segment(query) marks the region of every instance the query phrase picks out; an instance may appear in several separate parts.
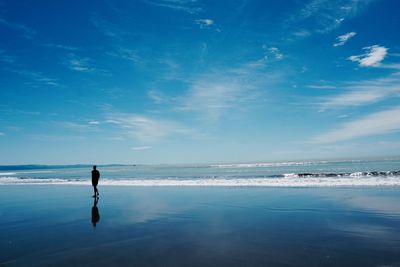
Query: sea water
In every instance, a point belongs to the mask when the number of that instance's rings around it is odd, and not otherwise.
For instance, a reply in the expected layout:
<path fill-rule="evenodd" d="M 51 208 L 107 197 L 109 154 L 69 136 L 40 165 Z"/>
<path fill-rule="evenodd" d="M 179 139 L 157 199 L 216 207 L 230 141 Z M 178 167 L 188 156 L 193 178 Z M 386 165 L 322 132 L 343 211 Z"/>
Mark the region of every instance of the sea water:
<path fill-rule="evenodd" d="M 389 158 L 385 159 L 355 160 L 320 161 L 261 162 L 251 163 L 211 164 L 163 165 L 109 165 L 97 166 L 101 173 L 100 185 L 143 186 L 255 186 L 278 187 L 317 187 L 340 186 L 400 186 L 400 158 Z M 91 174 L 91 166 L 84 165 L 53 166 L 49 165 L 18 165 L 14 166 L 0 166 L 0 185 L 19 184 L 46 184 L 85 185 L 90 184 Z"/>

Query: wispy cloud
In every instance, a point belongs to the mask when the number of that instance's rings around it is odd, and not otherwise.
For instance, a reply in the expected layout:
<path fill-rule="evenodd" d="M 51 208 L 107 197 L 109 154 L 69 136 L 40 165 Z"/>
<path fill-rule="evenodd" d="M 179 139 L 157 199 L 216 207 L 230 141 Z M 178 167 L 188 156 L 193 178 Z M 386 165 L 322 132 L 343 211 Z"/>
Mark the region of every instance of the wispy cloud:
<path fill-rule="evenodd" d="M 68 121 L 58 121 L 60 122 L 55 122 L 55 124 L 67 129 L 80 132 L 89 132 L 96 131 L 98 130 L 97 125 L 99 124 L 87 123 L 78 122 Z"/>
<path fill-rule="evenodd" d="M 107 140 L 116 141 L 124 141 L 128 140 L 124 137 L 117 136 L 113 137 L 110 137 L 106 138 Z"/>
<path fill-rule="evenodd" d="M 156 104 L 163 104 L 162 108 L 170 112 L 185 114 L 185 116 L 193 116 L 202 123 L 211 124 L 216 124 L 225 116 L 232 116 L 236 111 L 236 114 L 243 113 L 259 106 L 264 100 L 260 97 L 265 93 L 263 88 L 268 85 L 270 86 L 278 82 L 281 73 L 267 71 L 267 65 L 269 61 L 273 62 L 282 59 L 283 55 L 278 48 L 265 46 L 262 53 L 258 59 L 243 61 L 235 66 L 231 66 L 221 65 L 214 68 L 207 69 L 194 75 L 188 75 L 182 78 L 178 78 L 174 75 L 174 80 L 178 79 L 186 88 L 182 93 L 171 96 L 161 90 L 152 89 L 147 92 L 148 97 Z"/>
<path fill-rule="evenodd" d="M 310 142 L 319 144 L 332 143 L 356 138 L 375 135 L 379 135 L 391 133 L 400 131 L 400 107 L 396 107 L 391 109 L 374 113 L 358 120 L 352 121 L 344 124 L 340 126 L 336 129 L 320 135 L 313 138 Z"/>
<path fill-rule="evenodd" d="M 388 69 L 400 70 L 400 64 L 395 63 L 392 63 L 388 64 L 381 64 L 380 63 L 379 68 Z"/>
<path fill-rule="evenodd" d="M 130 61 L 135 63 L 139 63 L 140 62 L 140 58 L 137 52 L 134 50 L 122 48 L 120 48 L 115 51 L 110 51 L 106 52 L 106 55 L 113 57 L 122 59 Z"/>
<path fill-rule="evenodd" d="M 300 29 L 293 31 L 292 34 L 293 35 L 296 37 L 301 38 L 305 38 L 311 35 L 311 32 L 305 29 Z"/>
<path fill-rule="evenodd" d="M 186 12 L 192 14 L 196 14 L 201 13 L 202 9 L 197 0 L 145 0 L 145 2 L 152 5 L 171 9 L 173 10 Z"/>
<path fill-rule="evenodd" d="M 390 91 L 368 90 L 361 90 L 357 91 L 353 91 L 342 94 L 335 96 L 322 104 L 326 108 L 335 108 L 353 106 L 358 106 L 376 102 L 385 98 L 394 93 Z"/>
<path fill-rule="evenodd" d="M 90 23 L 100 32 L 105 35 L 109 37 L 114 38 L 126 37 L 132 35 L 132 32 L 125 30 L 122 29 L 118 26 L 104 19 L 100 16 L 98 14 L 94 14 L 90 19 Z"/>
<path fill-rule="evenodd" d="M 0 136 L 4 136 L 6 134 L 4 132 L 0 132 Z"/>
<path fill-rule="evenodd" d="M 66 61 L 66 65 L 67 65 L 69 69 L 79 72 L 92 72 L 96 70 L 96 69 L 90 66 L 89 64 L 90 60 L 87 58 L 81 58 L 71 53 Z"/>
<path fill-rule="evenodd" d="M 40 72 L 31 71 L 27 70 L 23 70 L 19 69 L 21 70 L 9 70 L 12 72 L 16 73 L 25 77 L 31 80 L 36 83 L 44 84 L 52 86 L 60 86 L 60 84 L 54 79 L 46 76 Z"/>
<path fill-rule="evenodd" d="M 268 62 L 278 61 L 283 59 L 284 58 L 284 54 L 276 47 L 270 47 L 264 44 L 265 45 L 262 45 L 263 52 L 263 56 L 260 58 L 256 60 L 245 63 L 242 67 L 238 68 L 242 71 L 245 70 L 245 74 L 249 74 L 251 72 L 256 72 L 260 69 L 267 66 Z"/>
<path fill-rule="evenodd" d="M 134 114 L 124 113 L 112 113 L 107 115 L 107 122 L 116 126 L 123 130 L 125 134 L 132 137 L 141 142 L 146 143 L 154 143 L 170 138 L 178 136 L 189 136 L 194 135 L 195 131 L 183 125 L 179 122 L 171 120 L 159 119 L 151 118 L 146 116 Z"/>
<path fill-rule="evenodd" d="M 360 67 L 375 67 L 379 66 L 386 56 L 387 54 L 388 48 L 381 46 L 377 45 L 373 45 L 373 46 L 364 47 L 365 53 L 360 55 L 351 56 L 347 59 L 356 62 L 358 62 Z"/>
<path fill-rule="evenodd" d="M 131 150 L 138 151 L 148 150 L 152 148 L 152 146 L 139 146 L 137 147 L 132 147 Z"/>
<path fill-rule="evenodd" d="M 51 43 L 45 43 L 41 45 L 45 47 L 46 47 L 59 49 L 69 51 L 75 51 L 79 50 L 79 48 L 71 46 L 59 44 Z"/>
<path fill-rule="evenodd" d="M 261 92 L 260 88 L 267 83 L 272 83 L 276 82 L 276 74 L 264 72 L 266 62 L 264 57 L 259 60 L 247 62 L 235 68 L 225 68 L 201 75 L 199 75 L 190 81 L 190 86 L 187 92 L 181 97 L 177 98 L 177 111 L 192 112 L 199 114 L 200 118 L 213 123 L 217 122 L 225 115 L 232 111 L 244 111 L 255 105 L 260 99 Z"/>
<path fill-rule="evenodd" d="M 5 50 L 0 49 L 0 61 L 6 63 L 14 63 L 16 61 L 16 57 L 14 56 L 8 55 Z"/>
<path fill-rule="evenodd" d="M 238 83 L 238 81 L 208 81 L 206 79 L 202 80 L 196 81 L 187 94 L 181 100 L 181 105 L 178 110 L 187 112 L 188 111 L 195 112 L 205 116 L 207 120 L 216 121 L 225 113 L 229 110 L 246 102 L 247 96 L 249 89 Z"/>
<path fill-rule="evenodd" d="M 6 114 L 9 115 L 9 114 L 21 116 L 38 116 L 42 114 L 41 112 L 35 111 L 24 110 L 13 108 L 9 106 L 5 105 L 0 105 L 0 111 L 2 114 Z"/>
<path fill-rule="evenodd" d="M 41 134 L 34 134 L 29 137 L 36 141 L 53 142 L 71 141 L 84 140 L 88 137 L 76 135 L 59 135 Z"/>
<path fill-rule="evenodd" d="M 349 32 L 343 35 L 341 35 L 336 38 L 339 41 L 336 43 L 332 45 L 336 47 L 339 46 L 343 46 L 348 40 L 356 35 L 356 32 Z"/>
<path fill-rule="evenodd" d="M 343 85 L 338 86 L 344 93 L 333 95 L 326 98 L 321 104 L 323 110 L 328 109 L 338 108 L 359 106 L 374 103 L 400 94 L 400 73 L 395 73 L 387 77 L 376 79 L 353 82 L 347 83 Z"/>
<path fill-rule="evenodd" d="M 268 58 L 269 55 L 271 55 L 274 59 L 279 60 L 283 59 L 284 56 L 282 52 L 276 47 L 269 47 L 265 45 L 263 45 L 263 49 L 267 52 L 265 56 Z"/>
<path fill-rule="evenodd" d="M 214 24 L 214 20 L 210 19 L 198 19 L 194 21 L 196 22 L 195 23 L 202 29 L 206 29 L 212 27 Z"/>
<path fill-rule="evenodd" d="M 360 13 L 372 1 L 368 0 L 340 0 L 336 1 L 326 0 L 313 0 L 308 2 L 295 14 L 286 21 L 287 26 L 299 28 L 300 27 L 304 28 L 306 32 L 327 33 L 339 27 L 345 20 L 353 17 Z M 297 30 L 293 32 L 299 32 Z"/>
<path fill-rule="evenodd" d="M 168 102 L 175 99 L 171 99 L 171 97 L 166 96 L 163 92 L 155 90 L 149 90 L 147 93 L 148 97 L 154 102 L 157 104 Z"/>
<path fill-rule="evenodd" d="M 0 18 L 0 25 L 2 25 L 11 29 L 21 32 L 22 34 L 25 38 L 30 39 L 34 38 L 36 36 L 37 32 L 31 28 L 25 25 L 13 22 L 7 21 L 6 19 L 2 18 Z"/>
<path fill-rule="evenodd" d="M 337 87 L 333 85 L 319 84 L 321 85 L 317 84 L 315 85 L 310 85 L 306 86 L 309 88 L 320 89 L 333 89 Z"/>

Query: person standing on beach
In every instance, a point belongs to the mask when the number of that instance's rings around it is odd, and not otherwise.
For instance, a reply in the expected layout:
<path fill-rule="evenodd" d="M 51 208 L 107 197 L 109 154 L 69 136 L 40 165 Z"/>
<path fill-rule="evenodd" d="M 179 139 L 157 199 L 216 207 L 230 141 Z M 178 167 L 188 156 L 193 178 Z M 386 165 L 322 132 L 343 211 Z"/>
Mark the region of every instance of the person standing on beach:
<path fill-rule="evenodd" d="M 93 169 L 91 173 L 92 175 L 92 185 L 94 189 L 94 193 L 93 197 L 95 197 L 95 198 L 99 196 L 99 193 L 97 187 L 100 176 L 100 172 L 96 169 L 96 166 L 93 166 Z"/>

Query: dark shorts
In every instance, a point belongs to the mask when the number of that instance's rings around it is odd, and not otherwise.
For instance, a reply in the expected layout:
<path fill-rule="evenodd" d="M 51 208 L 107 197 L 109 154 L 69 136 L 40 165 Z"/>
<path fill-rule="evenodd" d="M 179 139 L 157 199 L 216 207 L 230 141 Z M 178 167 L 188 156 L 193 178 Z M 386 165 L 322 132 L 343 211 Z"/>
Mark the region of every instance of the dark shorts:
<path fill-rule="evenodd" d="M 92 180 L 92 186 L 97 186 L 98 184 L 98 180 L 96 181 L 97 180 Z"/>

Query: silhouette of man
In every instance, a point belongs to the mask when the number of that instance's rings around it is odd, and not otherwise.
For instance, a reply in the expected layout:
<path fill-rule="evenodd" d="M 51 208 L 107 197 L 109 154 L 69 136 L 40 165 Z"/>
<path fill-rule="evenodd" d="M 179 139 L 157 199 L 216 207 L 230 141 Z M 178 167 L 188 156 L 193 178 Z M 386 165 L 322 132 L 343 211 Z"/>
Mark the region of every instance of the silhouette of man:
<path fill-rule="evenodd" d="M 93 225 L 93 227 L 96 227 L 96 225 L 99 221 L 100 220 L 100 216 L 99 211 L 97 206 L 98 200 L 97 196 L 96 198 L 95 196 L 93 206 L 91 211 L 92 215 L 91 221 Z"/>
<path fill-rule="evenodd" d="M 100 172 L 96 169 L 96 166 L 93 166 L 93 170 L 91 171 L 92 177 L 92 185 L 94 189 L 94 193 L 93 197 L 95 198 L 99 196 L 99 193 L 97 187 L 100 176 Z"/>

